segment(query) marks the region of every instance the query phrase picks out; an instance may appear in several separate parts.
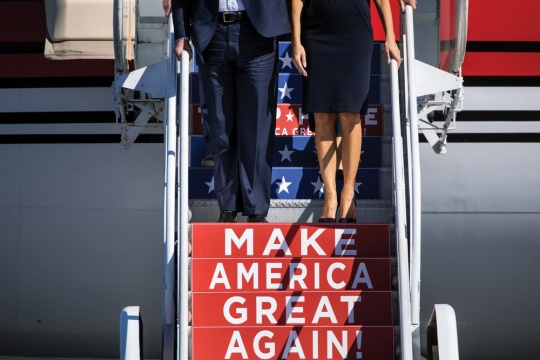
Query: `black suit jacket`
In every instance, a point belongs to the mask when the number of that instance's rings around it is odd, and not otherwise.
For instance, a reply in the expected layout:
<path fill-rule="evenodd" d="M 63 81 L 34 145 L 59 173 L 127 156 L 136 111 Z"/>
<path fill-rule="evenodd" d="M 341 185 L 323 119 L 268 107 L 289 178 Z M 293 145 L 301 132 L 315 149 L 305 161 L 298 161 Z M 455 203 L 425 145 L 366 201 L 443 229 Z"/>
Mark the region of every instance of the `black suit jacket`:
<path fill-rule="evenodd" d="M 172 6 L 175 35 L 176 39 L 184 37 L 191 39 L 197 53 L 201 54 L 211 40 L 216 28 L 219 4 L 219 0 L 172 0 Z M 257 31 L 264 37 L 273 37 L 285 34 L 290 32 L 290 25 L 286 0 L 243 0 L 248 17 Z"/>

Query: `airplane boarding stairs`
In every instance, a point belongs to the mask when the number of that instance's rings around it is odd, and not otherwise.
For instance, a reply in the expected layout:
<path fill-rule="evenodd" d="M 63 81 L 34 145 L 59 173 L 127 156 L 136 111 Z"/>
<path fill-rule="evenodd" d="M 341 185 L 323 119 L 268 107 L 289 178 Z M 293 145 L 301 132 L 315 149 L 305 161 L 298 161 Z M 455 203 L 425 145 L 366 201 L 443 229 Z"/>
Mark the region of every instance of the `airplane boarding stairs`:
<path fill-rule="evenodd" d="M 290 63 L 291 50 L 289 42 L 280 42 L 279 47 L 278 113 L 273 159 L 272 202 L 268 217 L 270 224 L 207 224 L 215 221 L 219 215 L 213 191 L 213 169 L 200 166 L 206 153 L 197 94 L 198 75 L 195 70 L 190 81 L 192 88 L 190 105 L 193 121 L 190 147 L 189 192 L 189 206 L 192 213 L 191 236 L 191 355 L 193 359 L 249 358 L 258 359 L 394 359 L 400 357 L 400 322 L 393 198 L 392 161 L 392 130 L 389 98 L 383 96 L 390 93 L 389 67 L 383 68 L 381 44 L 374 45 L 368 115 L 362 118 L 363 138 L 361 165 L 357 175 L 357 215 L 360 225 L 316 224 L 323 202 L 324 189 L 317 164 L 313 135 L 308 128 L 307 119 L 301 113 L 301 76 Z"/>
<path fill-rule="evenodd" d="M 357 177 L 357 224 L 317 224 L 324 192 L 315 159 L 313 139 L 301 110 L 301 77 L 292 66 L 289 44 L 281 43 L 279 48 L 278 113 L 273 159 L 272 200 L 267 224 L 213 224 L 220 214 L 213 193 L 212 169 L 200 166 L 201 158 L 206 154 L 199 110 L 197 69 L 184 52 L 182 56 L 179 87 L 177 83 L 177 61 L 172 55 L 174 44 L 172 20 L 163 17 L 162 1 L 111 0 L 113 20 L 112 39 L 102 33 L 80 39 L 76 20 L 67 21 L 66 14 L 86 15 L 82 7 L 95 5 L 74 0 L 47 1 L 46 10 L 56 30 L 62 30 L 59 38 L 51 37 L 49 58 L 115 58 L 115 77 L 112 89 L 117 119 L 121 129 L 120 148 L 127 150 L 150 123 L 161 121 L 165 130 L 164 145 L 165 168 L 164 199 L 162 359 L 196 360 L 235 359 L 420 359 L 420 250 L 421 208 L 418 133 L 420 129 L 436 153 L 445 153 L 446 134 L 455 124 L 455 116 L 463 99 L 462 78 L 458 75 L 463 57 L 451 47 L 449 68 L 439 69 L 416 61 L 412 9 L 407 5 L 402 39 L 404 63 L 399 78 L 396 61 L 386 66 L 380 44 L 375 43 L 369 98 L 369 112 L 362 120 L 364 135 L 362 158 Z M 447 305 L 436 305 L 428 327 L 427 354 L 430 359 L 458 360 L 457 335 L 453 310 Z M 467 0 L 441 0 L 428 25 L 446 24 L 449 31 L 440 40 L 465 50 Z M 121 359 L 139 359 L 143 357 L 141 310 L 134 306 L 123 309 L 121 317 Z M 64 39 L 80 42 L 80 46 L 66 57 Z M 447 115 L 441 127 L 430 121 L 433 110 Z M 107 53 L 95 53 L 95 41 L 107 49 Z M 108 8 L 105 0 L 100 14 Z M 438 45 L 427 47 L 430 52 Z"/>
<path fill-rule="evenodd" d="M 391 67 L 383 68 L 381 45 L 375 43 L 369 113 L 361 120 L 364 131 L 362 160 L 358 173 L 357 214 L 360 224 L 315 224 L 322 205 L 323 188 L 316 162 L 314 142 L 300 111 L 301 100 L 292 97 L 292 91 L 301 87 L 300 75 L 281 71 L 278 86 L 281 92 L 275 138 L 272 201 L 268 224 L 215 224 L 219 211 L 213 196 L 212 169 L 200 166 L 206 150 L 196 98 L 197 72 L 191 73 L 191 132 L 188 155 L 180 149 L 181 156 L 191 164 L 188 170 L 189 182 L 180 182 L 180 187 L 189 194 L 189 206 L 192 216 L 187 232 L 189 237 L 175 232 L 178 236 L 177 311 L 164 316 L 163 359 L 173 358 L 176 350 L 180 359 L 378 359 L 421 359 L 417 326 L 410 321 L 409 259 L 407 238 L 398 239 L 405 231 L 405 225 L 395 223 L 398 217 L 405 219 L 404 215 L 396 215 L 398 201 L 405 202 L 405 198 L 398 195 L 394 168 L 403 170 L 403 163 L 396 167 L 394 160 L 396 147 L 401 147 L 401 130 L 393 132 L 400 115 L 395 96 L 390 99 L 390 86 L 397 87 L 397 65 L 392 62 L 393 79 L 386 73 Z M 430 358 L 438 358 L 437 344 L 439 327 L 434 315 L 430 333 Z M 134 336 L 131 342 L 125 334 L 122 349 L 137 348 L 140 336 Z M 280 65 L 290 54 L 289 43 L 280 43 Z M 166 253 L 165 273 L 170 272 L 175 260 Z M 453 321 L 453 310 L 438 306 L 440 312 Z M 291 103 L 284 102 L 286 94 L 290 95 Z M 188 257 L 182 261 L 181 248 Z M 164 297 L 172 290 L 166 286 Z M 457 359 L 441 355 L 440 359 Z"/>
<path fill-rule="evenodd" d="M 166 225 L 166 233 L 176 233 L 176 255 L 165 245 L 165 272 L 163 359 L 173 358 L 177 348 L 181 359 L 339 359 L 413 359 L 401 352 L 402 339 L 398 263 L 393 201 L 391 99 L 382 97 L 390 92 L 389 75 L 383 73 L 381 44 L 375 44 L 368 114 L 362 118 L 363 136 L 362 160 L 357 177 L 357 214 L 360 224 L 319 224 L 315 222 L 322 206 L 323 187 L 317 164 L 313 137 L 301 112 L 301 76 L 286 64 L 291 55 L 289 43 L 281 42 L 280 47 L 279 101 L 273 161 L 272 201 L 268 224 L 215 224 L 219 212 L 213 191 L 212 169 L 200 166 L 206 150 L 199 113 L 196 66 L 190 76 L 191 135 L 189 145 L 189 181 L 179 181 L 178 186 L 189 193 L 189 205 L 192 215 L 187 237 Z M 132 335 L 134 340 L 129 341 L 129 325 L 125 330 L 122 349 L 136 349 L 141 336 Z M 175 123 L 167 122 L 167 146 L 174 145 Z M 175 271 L 178 290 L 172 295 L 170 273 Z M 166 212 L 185 216 L 185 211 L 173 210 L 166 204 Z M 167 186 L 165 196 L 182 197 Z M 138 310 L 126 308 L 132 319 L 137 319 Z M 181 170 L 182 166 L 168 161 L 167 165 Z M 176 311 L 170 307 L 175 297 L 177 302 Z M 180 165 L 186 154 L 180 149 Z M 179 258 L 178 268 L 174 269 L 174 258 Z M 166 104 L 176 104 L 176 98 L 171 98 Z M 134 359 L 142 352 L 133 350 Z"/>
<path fill-rule="evenodd" d="M 397 65 L 383 66 L 381 44 L 375 44 L 369 97 L 370 111 L 362 120 L 364 135 L 362 160 L 357 177 L 357 216 L 359 224 L 316 224 L 322 204 L 323 187 L 315 159 L 313 139 L 300 108 L 301 78 L 290 62 L 289 43 L 279 43 L 278 116 L 273 157 L 272 201 L 267 224 L 214 224 L 219 214 L 213 191 L 212 169 L 199 166 L 206 153 L 199 109 L 197 68 L 193 63 L 189 82 L 187 54 L 182 54 L 180 86 L 175 87 L 176 61 L 170 59 L 127 74 L 119 74 L 114 87 L 120 118 L 125 107 L 119 100 L 127 98 L 119 86 L 139 92 L 145 84 L 145 74 L 161 74 L 167 69 L 168 86 L 155 96 L 164 99 L 163 108 L 157 107 L 165 126 L 166 163 L 165 167 L 163 359 L 202 360 L 211 359 L 420 359 L 419 310 L 419 244 L 406 228 L 409 216 L 413 230 L 420 223 L 408 211 L 415 206 L 414 182 L 420 183 L 410 158 L 405 169 L 403 139 L 409 140 L 413 162 L 418 135 L 415 88 L 407 87 L 407 78 L 414 79 L 414 49 L 405 51 L 405 78 L 398 93 Z M 430 358 L 457 359 L 457 338 L 455 334 L 455 315 L 450 307 L 436 306 L 427 345 Z M 131 320 L 138 330 L 122 323 L 122 359 L 141 357 L 139 320 L 140 314 L 137 309 L 127 308 Z M 137 134 L 122 120 L 124 148 L 129 148 Z M 408 109 L 414 109 L 404 116 L 400 109 L 400 94 L 408 93 Z M 409 118 L 411 135 L 405 135 L 400 118 Z M 405 172 L 409 178 L 412 195 L 406 195 Z M 408 32 L 408 45 L 414 46 L 413 34 Z M 179 122 L 176 116 L 177 96 L 180 100 Z M 132 348 L 134 356 L 126 356 Z M 189 226 L 188 211 L 192 212 Z"/>

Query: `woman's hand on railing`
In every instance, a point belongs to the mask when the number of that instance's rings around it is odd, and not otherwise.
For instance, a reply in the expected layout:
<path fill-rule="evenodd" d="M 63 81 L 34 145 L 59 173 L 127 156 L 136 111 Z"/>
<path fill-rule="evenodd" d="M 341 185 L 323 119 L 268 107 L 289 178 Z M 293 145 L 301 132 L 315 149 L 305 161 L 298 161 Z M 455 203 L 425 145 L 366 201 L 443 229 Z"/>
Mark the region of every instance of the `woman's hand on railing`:
<path fill-rule="evenodd" d="M 406 5 L 410 5 L 414 10 L 416 9 L 416 5 L 417 1 L 415 0 L 397 0 L 399 1 L 402 13 L 406 12 L 405 11 L 405 7 Z M 163 0 L 166 1 L 168 0 Z"/>
<path fill-rule="evenodd" d="M 387 58 L 387 63 L 388 61 L 389 65 L 392 59 L 396 61 L 399 69 L 402 61 L 400 50 L 395 40 L 387 38 L 385 42 L 385 50 Z"/>

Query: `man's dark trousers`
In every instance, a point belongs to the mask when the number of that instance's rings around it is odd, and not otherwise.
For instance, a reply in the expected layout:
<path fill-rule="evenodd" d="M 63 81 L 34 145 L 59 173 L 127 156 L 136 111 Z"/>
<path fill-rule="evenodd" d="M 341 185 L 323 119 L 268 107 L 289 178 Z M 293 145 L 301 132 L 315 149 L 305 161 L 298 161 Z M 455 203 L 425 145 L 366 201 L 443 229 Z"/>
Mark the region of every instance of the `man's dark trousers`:
<path fill-rule="evenodd" d="M 214 175 L 214 187 L 220 210 L 241 211 L 244 215 L 267 214 L 270 204 L 271 174 L 272 170 L 271 163 L 275 128 L 277 64 L 277 42 L 275 38 L 263 37 L 257 32 L 248 19 L 233 23 L 218 23 L 211 41 L 202 54 L 204 61 L 199 67 L 206 96 L 207 117 L 209 133 L 208 142 L 209 149 L 215 160 Z"/>

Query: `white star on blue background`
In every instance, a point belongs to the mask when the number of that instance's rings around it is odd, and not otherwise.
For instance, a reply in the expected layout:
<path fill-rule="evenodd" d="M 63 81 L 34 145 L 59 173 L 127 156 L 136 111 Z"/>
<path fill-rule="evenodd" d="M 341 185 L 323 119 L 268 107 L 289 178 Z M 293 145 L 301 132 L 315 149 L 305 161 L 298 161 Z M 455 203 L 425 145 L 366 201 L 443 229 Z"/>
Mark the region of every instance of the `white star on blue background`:
<path fill-rule="evenodd" d="M 359 193 L 359 188 L 362 184 L 362 182 L 355 182 L 355 192 L 358 193 Z"/>
<path fill-rule="evenodd" d="M 276 182 L 279 186 L 278 194 L 284 191 L 287 193 L 289 193 L 288 188 L 292 183 L 293 182 L 288 182 L 286 181 L 284 176 L 282 176 L 282 178 L 281 182 Z"/>
<path fill-rule="evenodd" d="M 210 182 L 205 182 L 205 184 L 209 187 L 208 192 L 209 193 L 213 191 L 214 191 L 214 177 L 212 177 Z"/>
<path fill-rule="evenodd" d="M 290 99 L 291 99 L 291 95 L 290 94 L 293 89 L 294 91 L 294 88 L 289 88 L 287 83 L 286 81 L 283 88 L 278 88 L 278 90 L 282 93 L 280 99 L 285 99 L 283 98 L 287 97 Z"/>
<path fill-rule="evenodd" d="M 292 69 L 292 58 L 290 57 L 289 56 L 288 52 L 286 52 L 284 57 L 280 57 L 279 59 L 283 62 L 282 70 L 283 69 L 286 67 L 288 67 Z"/>
<path fill-rule="evenodd" d="M 318 178 L 317 176 L 317 180 L 316 182 L 312 182 L 310 183 L 314 186 L 314 190 L 313 193 L 319 192 L 320 193 L 319 196 L 324 193 L 324 184 L 319 176 Z"/>
<path fill-rule="evenodd" d="M 281 151 L 277 151 L 282 155 L 281 162 L 282 162 L 286 159 L 290 161 L 288 162 L 292 162 L 291 155 L 293 152 L 294 154 L 294 150 L 289 150 L 287 144 L 285 144 L 285 146 L 283 150 Z"/>

